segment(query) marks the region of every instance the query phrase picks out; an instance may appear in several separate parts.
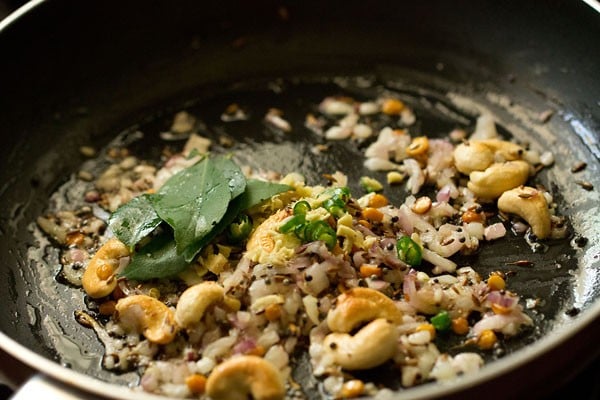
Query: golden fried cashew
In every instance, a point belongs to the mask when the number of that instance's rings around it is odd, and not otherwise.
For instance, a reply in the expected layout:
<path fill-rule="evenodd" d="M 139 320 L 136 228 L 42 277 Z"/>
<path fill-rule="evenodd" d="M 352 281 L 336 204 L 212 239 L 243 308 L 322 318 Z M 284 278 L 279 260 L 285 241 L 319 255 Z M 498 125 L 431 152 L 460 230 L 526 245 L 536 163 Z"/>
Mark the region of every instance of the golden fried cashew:
<path fill-rule="evenodd" d="M 461 172 L 467 175 L 474 171 L 483 171 L 495 162 L 511 161 L 521 159 L 525 149 L 514 143 L 507 141 L 495 139 L 489 139 L 487 140 L 474 140 L 458 145 L 454 151 L 454 159 L 456 168 Z"/>
<path fill-rule="evenodd" d="M 472 191 L 479 199 L 486 200 L 492 200 L 497 198 L 504 192 L 524 184 L 529 177 L 530 167 L 527 162 L 518 160 L 501 163 L 495 163 L 483 171 L 475 171 L 471 172 L 469 181 L 467 185 L 468 189 Z"/>
<path fill-rule="evenodd" d="M 401 322 L 402 314 L 391 299 L 379 291 L 373 289 L 360 287 L 351 289 L 338 296 L 336 306 L 329 311 L 327 317 L 327 322 L 330 329 L 335 332 L 340 332 L 347 333 L 362 323 L 371 321 L 377 318 L 384 318 L 392 322 Z"/>
<path fill-rule="evenodd" d="M 216 282 L 207 281 L 191 286 L 185 290 L 180 297 L 176 307 L 175 316 L 175 320 L 180 327 L 184 328 L 188 328 L 198 323 L 202 318 L 206 309 L 212 304 L 223 300 L 225 292 L 224 288 Z"/>
<path fill-rule="evenodd" d="M 279 228 L 284 220 L 291 215 L 291 210 L 287 209 L 282 209 L 271 216 L 261 223 L 251 235 L 248 240 L 246 248 L 248 257 L 253 261 L 265 264 L 273 264 L 278 265 L 283 263 L 295 255 L 295 249 L 300 243 L 299 239 L 294 235 L 289 235 L 279 232 Z"/>
<path fill-rule="evenodd" d="M 551 218 L 546 199 L 543 193 L 534 188 L 525 186 L 521 186 L 514 189 L 504 192 L 498 200 L 498 209 L 503 212 L 517 215 L 524 219 L 531 227 L 533 233 L 540 239 L 544 239 L 550 236 L 551 230 Z"/>
<path fill-rule="evenodd" d="M 496 162 L 501 161 L 511 161 L 521 159 L 525 151 L 524 148 L 517 144 L 508 141 L 495 139 L 480 140 L 479 143 L 487 147 L 494 153 Z"/>
<path fill-rule="evenodd" d="M 469 142 L 463 143 L 457 146 L 454 151 L 454 160 L 457 170 L 465 174 L 469 174 L 474 171 L 480 171 L 484 170 L 494 162 L 494 152 L 487 146 L 477 141 L 471 141 Z"/>
<path fill-rule="evenodd" d="M 247 243 L 247 250 L 252 250 L 259 247 L 263 251 L 268 252 L 272 252 L 275 246 L 275 240 L 272 235 L 277 231 L 282 221 L 290 215 L 289 209 L 283 209 L 272 215 L 259 226 L 251 235 Z"/>
<path fill-rule="evenodd" d="M 285 395 L 285 384 L 282 376 L 274 365 L 260 357 L 249 355 L 245 355 L 232 358 L 218 365 L 212 372 L 208 378 L 206 384 L 206 392 L 209 397 L 214 400 L 246 400 L 249 398 L 256 400 L 276 400 L 283 399 Z"/>
<path fill-rule="evenodd" d="M 116 238 L 111 238 L 99 249 L 90 261 L 83 275 L 82 280 L 83 288 L 88 295 L 93 298 L 100 298 L 109 295 L 115 289 L 117 282 L 115 275 L 115 271 L 119 265 L 120 259 L 130 255 L 129 248 Z"/>
<path fill-rule="evenodd" d="M 159 300 L 153 297 L 145 295 L 133 295 L 119 300 L 116 305 L 117 317 L 118 324 L 128 332 L 142 333 L 150 342 L 161 344 L 165 344 L 169 343 L 174 339 L 178 329 L 175 320 L 175 316 L 172 310 Z"/>
<path fill-rule="evenodd" d="M 347 333 L 332 333 L 326 336 L 323 343 L 324 351 L 331 356 L 333 361 L 344 369 L 349 370 L 358 370 L 372 368 L 381 364 L 393 357 L 396 351 L 399 334 L 396 326 L 382 318 L 378 318 L 359 330 L 354 336 Z"/>

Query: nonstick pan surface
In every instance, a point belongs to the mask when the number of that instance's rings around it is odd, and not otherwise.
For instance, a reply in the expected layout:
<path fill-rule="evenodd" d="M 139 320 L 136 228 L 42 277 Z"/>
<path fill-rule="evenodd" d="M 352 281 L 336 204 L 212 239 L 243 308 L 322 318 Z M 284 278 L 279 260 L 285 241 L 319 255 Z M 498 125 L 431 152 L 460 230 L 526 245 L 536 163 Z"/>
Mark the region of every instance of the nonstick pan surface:
<path fill-rule="evenodd" d="M 0 101 L 0 126 L 3 144 L 0 150 L 1 269 L 0 292 L 3 296 L 2 345 L 7 351 L 53 377 L 105 396 L 123 396 L 127 389 L 116 389 L 112 384 L 125 385 L 135 379 L 134 375 L 112 375 L 98 367 L 102 349 L 92 332 L 75 323 L 72 312 L 84 305 L 80 291 L 56 282 L 57 261 L 54 253 L 33 254 L 37 243 L 30 223 L 47 208 L 48 197 L 84 162 L 77 149 L 84 144 L 102 148 L 119 132 L 157 133 L 167 125 L 174 112 L 184 108 L 207 118 L 208 131 L 219 132 L 219 124 L 209 118 L 229 102 L 242 100 L 261 111 L 275 104 L 291 112 L 292 125 L 302 126 L 304 109 L 329 94 L 367 96 L 384 89 L 402 94 L 417 111 L 423 132 L 445 132 L 455 126 L 470 128 L 483 106 L 497 115 L 502 132 L 556 153 L 556 165 L 540 179 L 553 190 L 572 227 L 570 239 L 551 244 L 547 252 L 535 253 L 519 238 L 508 238 L 468 260 L 484 274 L 523 257 L 534 262 L 534 268 L 518 268 L 510 283 L 519 294 L 543 299 L 535 315 L 539 328 L 504 348 L 506 354 L 486 367 L 478 377 L 447 387 L 431 385 L 397 392 L 402 396 L 418 398 L 481 390 L 494 382 L 505 387 L 503 394 L 522 395 L 522 388 L 548 390 L 547 380 L 561 376 L 565 364 L 575 369 L 591 360 L 599 347 L 590 339 L 598 332 L 599 260 L 598 190 L 585 191 L 574 180 L 586 180 L 598 189 L 598 139 L 600 86 L 593 73 L 600 68 L 599 54 L 594 43 L 577 39 L 599 37 L 599 17 L 583 3 L 552 2 L 547 8 L 534 4 L 490 4 L 434 2 L 423 5 L 354 2 L 298 5 L 267 1 L 250 4 L 223 2 L 208 8 L 192 3 L 147 5 L 138 3 L 43 1 L 0 33 L 0 50 L 7 61 L 0 66 L 4 93 Z M 308 137 L 282 138 L 265 129 L 261 122 L 253 119 L 234 133 L 244 160 L 277 170 L 300 170 L 315 179 L 338 168 L 358 177 L 362 172 L 354 147 L 342 146 L 326 161 L 310 157 Z M 140 153 L 154 150 L 152 140 L 141 140 L 131 148 Z M 584 160 L 588 167 L 578 176 L 571 175 L 571 166 Z M 537 115 L 550 109 L 555 112 L 549 122 L 540 122 Z M 548 357 L 563 357 L 563 365 L 549 366 Z M 395 388 L 395 378 L 378 371 Z"/>

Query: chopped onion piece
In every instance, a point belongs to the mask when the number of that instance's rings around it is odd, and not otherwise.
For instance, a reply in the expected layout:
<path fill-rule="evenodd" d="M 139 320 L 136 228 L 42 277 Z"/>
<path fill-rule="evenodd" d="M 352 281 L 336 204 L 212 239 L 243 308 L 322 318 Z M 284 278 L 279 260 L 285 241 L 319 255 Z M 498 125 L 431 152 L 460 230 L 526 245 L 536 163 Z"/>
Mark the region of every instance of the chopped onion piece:
<path fill-rule="evenodd" d="M 484 236 L 485 240 L 489 241 L 493 240 L 498 239 L 505 236 L 506 234 L 506 229 L 503 223 L 499 222 L 492 225 L 485 227 L 484 232 Z"/>

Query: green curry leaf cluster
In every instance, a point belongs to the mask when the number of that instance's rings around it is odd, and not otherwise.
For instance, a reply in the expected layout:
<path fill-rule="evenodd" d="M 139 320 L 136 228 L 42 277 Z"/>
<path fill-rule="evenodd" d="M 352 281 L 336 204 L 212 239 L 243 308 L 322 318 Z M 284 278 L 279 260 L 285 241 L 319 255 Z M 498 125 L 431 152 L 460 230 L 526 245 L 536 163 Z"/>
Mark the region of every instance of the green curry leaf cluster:
<path fill-rule="evenodd" d="M 240 215 L 243 211 L 282 192 L 293 189 L 287 185 L 246 178 L 238 166 L 231 159 L 221 156 L 205 157 L 197 163 L 175 174 L 154 194 L 144 194 L 133 199 L 116 210 L 109 219 L 109 227 L 117 238 L 134 250 L 131 262 L 124 270 L 121 275 L 134 280 L 145 280 L 174 276 L 186 269 L 202 249 L 206 245 L 229 227 Z"/>

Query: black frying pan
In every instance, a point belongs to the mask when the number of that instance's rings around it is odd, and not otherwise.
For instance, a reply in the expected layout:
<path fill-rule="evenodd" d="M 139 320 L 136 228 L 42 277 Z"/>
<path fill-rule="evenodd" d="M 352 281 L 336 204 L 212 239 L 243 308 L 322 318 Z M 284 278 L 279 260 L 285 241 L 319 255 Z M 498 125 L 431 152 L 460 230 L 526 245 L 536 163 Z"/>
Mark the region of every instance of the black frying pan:
<path fill-rule="evenodd" d="M 58 0 L 29 3 L 31 10 L 13 21 L 4 21 L 0 35 L 1 75 L 0 128 L 3 144 L 0 150 L 0 291 L 3 302 L 0 341 L 1 348 L 44 374 L 90 393 L 111 397 L 135 397 L 125 386 L 134 376 L 109 374 L 97 365 L 102 349 L 93 333 L 74 322 L 73 311 L 83 306 L 81 292 L 53 281 L 58 271 L 55 253 L 43 254 L 46 265 L 29 261 L 29 247 L 36 244 L 29 225 L 46 209 L 48 196 L 84 161 L 77 149 L 84 144 L 102 148 L 119 132 L 138 129 L 155 133 L 166 127 L 173 113 L 184 107 L 203 116 L 240 97 L 260 110 L 276 103 L 287 111 L 336 92 L 360 97 L 373 94 L 358 85 L 340 87 L 332 77 L 369 77 L 378 89 L 400 92 L 417 111 L 422 123 L 414 129 L 442 134 L 456 125 L 470 129 L 482 105 L 498 115 L 502 132 L 556 153 L 556 165 L 540 179 L 553 190 L 572 226 L 570 239 L 554 243 L 547 252 L 533 254 L 520 238 L 510 238 L 488 247 L 470 260 L 483 274 L 525 257 L 534 262 L 535 268 L 517 267 L 510 284 L 519 294 L 543 299 L 535 318 L 541 329 L 508 344 L 505 356 L 491 363 L 478 375 L 449 386 L 430 385 L 396 392 L 402 399 L 482 394 L 488 397 L 522 397 L 526 393 L 546 394 L 566 377 L 564 370 L 577 371 L 597 356 L 598 316 L 600 312 L 600 222 L 598 218 L 600 99 L 600 54 L 596 40 L 600 35 L 600 15 L 583 2 L 430 2 L 416 5 L 397 2 L 304 2 L 300 4 L 273 1 L 241 2 L 223 1 L 205 6 L 194 2 L 83 2 Z M 307 156 L 307 139 L 283 139 L 266 130 L 260 122 L 252 122 L 235 133 L 243 159 L 274 169 L 300 169 L 316 182 L 322 173 L 342 169 L 357 177 L 362 172 L 353 147 L 341 145 L 327 162 Z M 569 171 L 573 163 L 585 161 L 589 167 L 575 177 Z M 548 123 L 539 122 L 537 114 L 549 109 L 556 111 Z M 135 143 L 134 150 L 152 152 L 153 141 Z M 301 126 L 304 115 L 299 111 L 289 117 L 296 126 Z M 589 181 L 596 189 L 586 192 L 574 179 Z M 453 112 L 443 119 L 434 107 L 445 107 Z M 218 131 L 218 122 L 207 119 L 209 130 Z M 380 370 L 383 379 L 394 384 L 394 377 Z M 278 96 L 272 89 L 274 82 L 285 90 Z M 284 153 L 286 158 L 264 157 Z"/>

